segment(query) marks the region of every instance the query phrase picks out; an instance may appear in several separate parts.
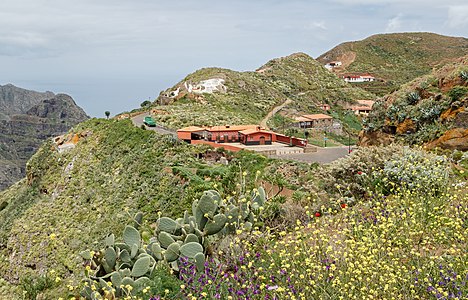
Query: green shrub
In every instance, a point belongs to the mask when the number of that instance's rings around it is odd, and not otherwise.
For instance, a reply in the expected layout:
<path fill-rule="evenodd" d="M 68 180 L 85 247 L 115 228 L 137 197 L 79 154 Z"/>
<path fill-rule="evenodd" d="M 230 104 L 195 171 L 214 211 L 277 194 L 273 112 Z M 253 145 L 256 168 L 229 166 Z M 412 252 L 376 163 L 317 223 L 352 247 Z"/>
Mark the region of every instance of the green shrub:
<path fill-rule="evenodd" d="M 418 92 L 412 92 L 408 94 L 406 98 L 408 104 L 413 105 L 417 103 L 421 98 Z"/>
<path fill-rule="evenodd" d="M 468 71 L 461 71 L 460 76 L 460 77 L 464 82 L 468 82 Z"/>
<path fill-rule="evenodd" d="M 44 275 L 36 276 L 28 276 L 21 278 L 19 286 L 21 287 L 24 292 L 25 299 L 35 300 L 40 293 L 56 285 L 54 279 L 49 276 L 49 274 Z"/>
<path fill-rule="evenodd" d="M 460 100 L 463 97 L 468 93 L 468 89 L 467 87 L 459 86 L 455 86 L 448 92 L 448 96 L 450 97 L 453 102 L 456 101 Z"/>

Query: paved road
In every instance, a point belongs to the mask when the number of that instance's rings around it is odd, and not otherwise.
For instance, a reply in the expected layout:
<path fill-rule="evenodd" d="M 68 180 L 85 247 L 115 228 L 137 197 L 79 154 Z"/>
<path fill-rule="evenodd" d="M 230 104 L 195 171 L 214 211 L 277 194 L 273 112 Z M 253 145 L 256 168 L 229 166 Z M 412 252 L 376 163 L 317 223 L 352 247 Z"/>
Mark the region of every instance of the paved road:
<path fill-rule="evenodd" d="M 153 127 L 149 127 L 145 125 L 147 130 L 152 130 L 162 134 L 169 134 L 175 137 L 177 137 L 177 136 L 176 132 L 163 127 L 156 125 L 158 126 Z M 150 115 L 150 114 L 146 112 L 136 116 L 132 117 L 132 121 L 136 127 L 137 126 L 140 127 L 144 124 L 143 121 L 145 117 Z"/>
<path fill-rule="evenodd" d="M 317 147 L 318 148 L 317 152 L 309 153 L 290 154 L 270 156 L 274 158 L 284 159 L 288 159 L 305 162 L 312 163 L 310 162 L 325 163 L 329 163 L 342 157 L 348 156 L 348 146 L 341 146 L 339 147 L 329 147 L 325 148 Z"/>

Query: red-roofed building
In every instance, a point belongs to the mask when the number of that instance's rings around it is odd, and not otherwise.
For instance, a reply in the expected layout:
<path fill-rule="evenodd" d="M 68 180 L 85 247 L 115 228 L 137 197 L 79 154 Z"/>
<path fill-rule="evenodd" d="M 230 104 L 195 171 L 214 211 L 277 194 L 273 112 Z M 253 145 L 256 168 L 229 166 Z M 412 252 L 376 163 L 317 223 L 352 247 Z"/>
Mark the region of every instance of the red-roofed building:
<path fill-rule="evenodd" d="M 228 125 L 224 126 L 219 126 L 205 127 L 191 126 L 179 129 L 177 132 L 178 138 L 189 142 L 192 140 L 204 140 L 221 143 L 228 142 L 239 142 L 239 131 L 257 128 L 259 125 L 237 125 L 231 126 Z"/>
<path fill-rule="evenodd" d="M 321 128 L 319 129 L 331 127 L 333 124 L 333 119 L 332 117 L 325 114 L 309 114 L 307 115 L 303 115 L 299 117 L 295 118 L 297 126 L 301 128 Z"/>
<path fill-rule="evenodd" d="M 239 132 L 240 136 L 240 141 L 242 144 L 249 145 L 271 145 L 273 141 L 274 143 L 276 140 L 276 133 L 270 131 L 264 130 L 259 127 L 255 129 L 250 129 L 244 130 Z"/>
<path fill-rule="evenodd" d="M 347 106 L 347 109 L 352 111 L 357 115 L 368 115 L 372 109 L 375 102 L 376 101 L 368 100 L 357 100 L 358 103 L 355 105 L 351 105 Z"/>
<path fill-rule="evenodd" d="M 239 142 L 246 145 L 270 145 L 275 142 L 302 147 L 307 147 L 307 140 L 283 135 L 270 131 L 264 129 L 257 125 L 235 125 L 233 126 L 223 126 L 203 127 L 193 126 L 182 128 L 177 131 L 178 138 L 187 142 L 196 144 L 201 143 L 211 144 L 214 143 L 218 144 L 223 143 L 234 143 Z"/>

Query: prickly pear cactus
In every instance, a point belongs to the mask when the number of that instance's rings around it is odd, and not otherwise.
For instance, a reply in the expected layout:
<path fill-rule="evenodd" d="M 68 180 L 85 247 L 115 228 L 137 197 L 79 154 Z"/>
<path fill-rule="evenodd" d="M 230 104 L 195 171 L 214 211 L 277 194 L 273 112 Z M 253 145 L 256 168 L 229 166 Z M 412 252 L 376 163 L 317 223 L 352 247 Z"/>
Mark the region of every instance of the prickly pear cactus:
<path fill-rule="evenodd" d="M 107 291 L 115 298 L 128 293 L 135 294 L 148 285 L 154 269 L 157 263 L 167 263 L 172 268 L 178 272 L 180 259 L 187 259 L 196 265 L 197 271 L 203 271 L 205 263 L 205 254 L 214 237 L 234 232 L 238 229 L 251 230 L 255 223 L 255 216 L 267 200 L 265 190 L 261 187 L 245 195 L 241 195 L 237 198 L 223 199 L 217 191 L 211 190 L 204 192 L 200 199 L 192 201 L 192 214 L 186 211 L 182 217 L 175 220 L 167 217 L 160 217 L 157 222 L 154 236 L 146 236 L 143 242 L 138 228 L 143 224 L 143 217 L 141 213 L 136 214 L 134 218 L 134 226 L 127 225 L 123 232 L 123 242 L 117 241 L 112 233 L 104 239 L 105 248 L 97 252 L 83 251 L 81 255 L 87 265 L 91 267 L 90 276 L 92 281 L 80 294 L 87 299 L 94 299 L 92 285 L 96 284 L 95 288 L 101 291 Z M 131 292 L 122 290 L 120 286 L 131 286 Z M 114 290 L 108 288 L 111 281 Z M 148 242 L 147 246 L 142 244 Z"/>
<path fill-rule="evenodd" d="M 105 248 L 97 252 L 89 251 L 84 251 L 80 254 L 89 268 L 89 274 L 88 284 L 81 292 L 81 296 L 87 299 L 96 299 L 94 290 L 105 291 L 114 297 L 119 297 L 128 293 L 135 295 L 143 288 L 142 284 L 148 282 L 155 267 L 157 262 L 157 258 L 153 257 L 153 251 L 150 255 L 144 248 L 141 248 L 141 238 L 139 232 L 132 226 L 126 226 L 123 235 L 124 243 L 116 243 L 114 235 L 107 236 L 104 241 Z M 124 291 L 120 288 L 127 285 L 133 289 Z M 153 245 L 152 250 L 157 254 L 158 248 Z M 109 287 L 111 282 L 114 289 Z"/>
<path fill-rule="evenodd" d="M 166 217 L 161 217 L 157 222 L 157 224 L 158 230 L 166 232 L 172 234 L 174 234 L 179 227 L 179 225 L 177 222 L 170 218 Z"/>

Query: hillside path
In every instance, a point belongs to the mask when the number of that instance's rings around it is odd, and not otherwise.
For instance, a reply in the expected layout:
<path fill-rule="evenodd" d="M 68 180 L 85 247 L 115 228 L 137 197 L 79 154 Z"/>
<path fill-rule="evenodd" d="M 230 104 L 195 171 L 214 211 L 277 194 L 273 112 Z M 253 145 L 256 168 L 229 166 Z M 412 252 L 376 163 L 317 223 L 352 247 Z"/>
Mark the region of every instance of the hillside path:
<path fill-rule="evenodd" d="M 260 126 L 266 129 L 270 129 L 269 128 L 267 125 L 268 120 L 275 114 L 284 107 L 289 104 L 292 103 L 292 99 L 288 98 L 287 98 L 285 102 L 284 102 L 280 105 L 273 108 L 265 117 L 260 123 Z"/>
<path fill-rule="evenodd" d="M 149 130 L 155 131 L 161 134 L 169 134 L 175 137 L 177 137 L 177 136 L 176 132 L 168 129 L 161 126 L 157 125 L 154 127 L 149 127 L 145 125 L 146 129 Z M 151 115 L 147 112 L 140 114 L 133 117 L 131 119 L 135 126 L 140 127 L 142 126 L 140 125 L 144 125 L 143 121 L 146 116 L 150 116 Z"/>

